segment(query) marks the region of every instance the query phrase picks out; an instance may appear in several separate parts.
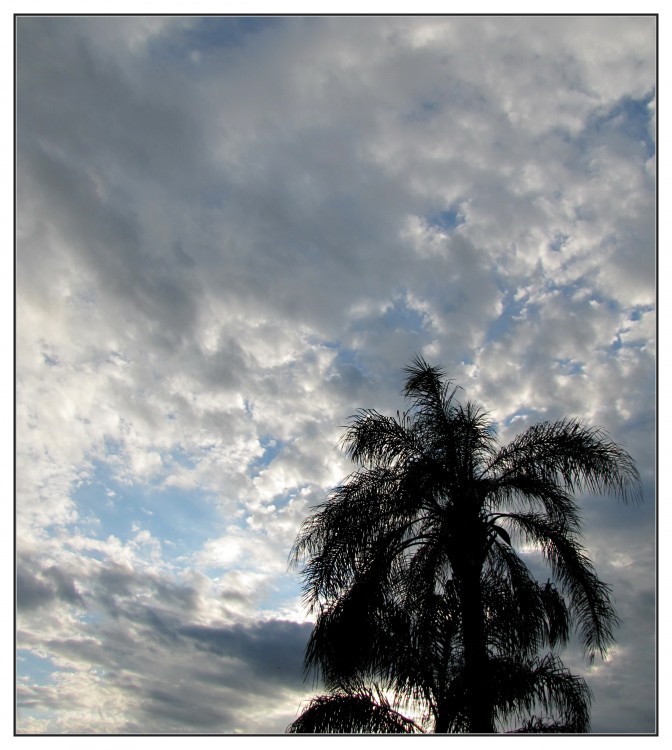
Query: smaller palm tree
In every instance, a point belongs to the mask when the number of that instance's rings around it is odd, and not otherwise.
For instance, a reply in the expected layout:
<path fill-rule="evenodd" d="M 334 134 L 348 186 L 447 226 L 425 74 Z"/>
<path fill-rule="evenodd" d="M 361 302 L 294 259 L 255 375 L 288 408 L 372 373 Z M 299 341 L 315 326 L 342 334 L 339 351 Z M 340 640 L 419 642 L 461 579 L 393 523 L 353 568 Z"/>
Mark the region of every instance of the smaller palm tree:
<path fill-rule="evenodd" d="M 359 466 L 303 524 L 291 553 L 294 563 L 306 562 L 303 573 L 306 604 L 318 617 L 306 654 L 306 670 L 317 670 L 331 694 L 317 698 L 289 729 L 294 731 L 380 731 L 384 731 L 491 732 L 513 720 L 523 721 L 522 730 L 588 731 L 590 693 L 583 680 L 568 673 L 556 653 L 576 630 L 588 660 L 608 652 L 618 620 L 606 584 L 600 581 L 582 545 L 580 515 L 575 496 L 582 491 L 610 493 L 626 500 L 642 498 L 634 460 L 602 431 L 570 418 L 533 426 L 505 446 L 498 445 L 494 426 L 483 409 L 472 403 L 461 404 L 442 370 L 417 357 L 407 370 L 405 394 L 412 402 L 411 410 L 392 418 L 367 409 L 357 413 L 343 439 L 346 454 Z M 550 569 L 551 578 L 545 586 L 538 583 L 514 545 L 535 545 Z"/>

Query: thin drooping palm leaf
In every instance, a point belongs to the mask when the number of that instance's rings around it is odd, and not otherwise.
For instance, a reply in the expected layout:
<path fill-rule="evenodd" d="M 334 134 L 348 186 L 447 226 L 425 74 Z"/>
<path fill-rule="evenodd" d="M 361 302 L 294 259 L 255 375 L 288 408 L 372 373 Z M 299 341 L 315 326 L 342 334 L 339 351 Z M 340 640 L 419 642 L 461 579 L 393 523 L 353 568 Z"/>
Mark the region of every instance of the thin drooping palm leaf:
<path fill-rule="evenodd" d="M 493 566 L 484 573 L 484 587 L 488 609 L 486 623 L 488 643 L 491 651 L 498 654 L 528 658 L 546 648 L 565 647 L 569 636 L 570 615 L 563 597 L 554 585 L 549 581 L 542 586 L 532 576 L 530 571 L 510 547 L 494 542 L 501 547 Z"/>
<path fill-rule="evenodd" d="M 495 710 L 503 722 L 512 718 L 524 721 L 537 710 L 543 711 L 547 720 L 551 720 L 556 725 L 571 726 L 573 732 L 587 732 L 590 727 L 589 707 L 591 702 L 591 692 L 583 678 L 571 674 L 564 666 L 556 654 L 549 654 L 543 657 L 523 661 L 512 659 L 498 659 L 491 670 L 492 680 L 491 687 L 494 697 Z M 560 717 L 551 716 L 552 711 L 558 712 Z"/>
<path fill-rule="evenodd" d="M 309 705 L 302 713 L 286 730 L 291 733 L 336 733 L 340 734 L 371 733 L 403 734 L 424 732 L 422 727 L 393 709 L 381 693 L 363 689 L 355 693 L 339 692 L 314 698 Z"/>
<path fill-rule="evenodd" d="M 577 419 L 564 419 L 553 423 L 547 422 L 532 426 L 499 451 L 484 469 L 484 475 L 496 476 L 500 481 L 518 478 L 534 479 L 551 488 L 562 487 L 571 494 L 584 490 L 593 494 L 611 494 L 623 500 L 641 501 L 641 487 L 638 474 L 634 461 L 622 447 L 614 443 L 602 429 L 585 426 Z"/>
<path fill-rule="evenodd" d="M 613 632 L 619 621 L 610 599 L 610 587 L 597 577 L 592 564 L 575 535 L 560 521 L 552 521 L 537 513 L 508 513 L 500 515 L 508 520 L 524 540 L 538 546 L 544 558 L 549 564 L 553 574 L 569 597 L 569 610 L 579 629 L 581 644 L 590 662 L 594 660 L 596 651 L 605 657 L 614 639 Z"/>

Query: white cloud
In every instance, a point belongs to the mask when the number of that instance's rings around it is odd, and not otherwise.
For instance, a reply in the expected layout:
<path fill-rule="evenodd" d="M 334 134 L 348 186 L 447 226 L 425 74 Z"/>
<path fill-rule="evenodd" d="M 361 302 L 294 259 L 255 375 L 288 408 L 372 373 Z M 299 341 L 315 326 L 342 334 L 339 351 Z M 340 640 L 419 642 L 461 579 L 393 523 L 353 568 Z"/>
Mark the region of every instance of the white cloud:
<path fill-rule="evenodd" d="M 303 516 L 351 469 L 337 450 L 342 427 L 359 406 L 394 413 L 401 405 L 402 367 L 419 351 L 439 363 L 501 422 L 503 440 L 537 420 L 575 414 L 604 426 L 638 458 L 652 507 L 655 340 L 654 128 L 655 26 L 653 17 L 331 17 L 252 19 L 21 17 L 17 27 L 17 542 L 27 613 L 20 623 L 22 653 L 20 731 L 283 731 L 300 701 L 300 641 L 307 633 L 297 614 L 298 576 L 286 570 L 287 554 Z M 650 644 L 635 646 L 635 625 L 619 636 L 619 656 L 600 673 L 599 728 L 618 712 L 623 727 L 649 728 L 652 720 Z M 652 591 L 653 560 L 621 566 L 606 555 L 623 609 L 638 618 L 629 572 L 637 569 L 639 592 Z M 291 642 L 298 672 L 266 686 L 258 655 L 276 635 Z M 620 560 L 643 560 L 638 550 L 653 537 L 653 518 L 647 515 L 619 544 Z M 601 550 L 606 538 L 598 516 L 589 515 L 588 546 Z M 51 658 L 53 678 L 39 678 L 26 653 Z M 621 704 L 625 681 L 634 679 L 642 692 L 628 710 Z M 616 513 L 616 529 L 634 523 Z"/>

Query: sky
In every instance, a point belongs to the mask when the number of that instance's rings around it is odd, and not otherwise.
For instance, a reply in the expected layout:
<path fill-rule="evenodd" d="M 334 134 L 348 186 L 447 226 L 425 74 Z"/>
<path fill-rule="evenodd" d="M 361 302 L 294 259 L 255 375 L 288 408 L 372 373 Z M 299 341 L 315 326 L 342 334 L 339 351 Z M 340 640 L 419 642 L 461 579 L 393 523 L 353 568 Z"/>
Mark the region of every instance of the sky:
<path fill-rule="evenodd" d="M 420 353 L 489 411 L 503 444 L 534 423 L 571 416 L 603 428 L 635 457 L 642 477 L 644 504 L 626 506 L 609 497 L 581 496 L 586 545 L 601 578 L 609 583 L 622 624 L 610 657 L 589 667 L 573 647 L 562 656 L 568 667 L 585 677 L 593 691 L 592 731 L 617 734 L 655 732 L 656 126 L 656 28 L 653 16 L 31 17 L 16 19 L 15 492 L 17 733 L 280 734 L 317 689 L 301 672 L 311 621 L 301 603 L 300 571 L 288 567 L 288 553 L 302 521 L 353 468 L 338 449 L 345 424 L 360 406 L 392 414 L 403 407 L 403 368 Z"/>

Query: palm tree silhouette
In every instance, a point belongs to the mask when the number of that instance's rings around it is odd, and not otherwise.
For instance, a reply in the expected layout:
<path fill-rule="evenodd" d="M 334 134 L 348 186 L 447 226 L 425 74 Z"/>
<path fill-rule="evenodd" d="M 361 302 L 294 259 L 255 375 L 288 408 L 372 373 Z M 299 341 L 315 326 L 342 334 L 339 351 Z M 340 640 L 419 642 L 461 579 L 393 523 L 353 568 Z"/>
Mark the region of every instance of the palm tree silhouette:
<path fill-rule="evenodd" d="M 306 651 L 305 669 L 320 676 L 330 693 L 317 697 L 287 730 L 291 732 L 414 732 L 418 731 L 490 733 L 507 728 L 511 721 L 523 722 L 518 731 L 589 731 L 590 692 L 584 680 L 567 671 L 556 652 L 577 630 L 587 660 L 607 655 L 618 619 L 606 584 L 599 580 L 583 547 L 576 494 L 582 491 L 610 493 L 625 501 L 641 499 L 640 479 L 632 458 L 601 431 L 571 419 L 535 425 L 502 448 L 484 410 L 470 402 L 461 405 L 443 371 L 417 356 L 408 368 L 404 395 L 412 402 L 411 410 L 392 418 L 371 410 L 359 410 L 343 438 L 344 451 L 359 467 L 303 522 L 290 557 L 296 565 L 304 562 L 304 599 L 317 620 Z M 538 548 L 554 579 L 540 584 L 513 545 L 517 542 Z"/>

